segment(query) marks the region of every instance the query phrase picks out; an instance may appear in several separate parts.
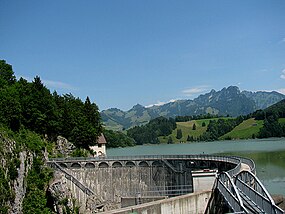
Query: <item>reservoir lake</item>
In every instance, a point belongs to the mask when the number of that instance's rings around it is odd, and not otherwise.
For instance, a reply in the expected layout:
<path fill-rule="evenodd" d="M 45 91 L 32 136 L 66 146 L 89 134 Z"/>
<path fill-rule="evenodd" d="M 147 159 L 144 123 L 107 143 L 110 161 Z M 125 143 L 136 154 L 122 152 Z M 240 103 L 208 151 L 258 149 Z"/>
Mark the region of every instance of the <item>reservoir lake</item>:
<path fill-rule="evenodd" d="M 145 145 L 132 147 L 122 148 L 107 149 L 107 156 L 124 156 L 147 155 L 170 155 L 203 154 L 228 155 L 240 156 L 253 159 L 256 165 L 257 176 L 261 180 L 263 184 L 272 195 L 277 194 L 285 195 L 285 138 L 271 138 L 269 139 L 239 140 L 225 141 L 203 142 L 172 144 Z"/>

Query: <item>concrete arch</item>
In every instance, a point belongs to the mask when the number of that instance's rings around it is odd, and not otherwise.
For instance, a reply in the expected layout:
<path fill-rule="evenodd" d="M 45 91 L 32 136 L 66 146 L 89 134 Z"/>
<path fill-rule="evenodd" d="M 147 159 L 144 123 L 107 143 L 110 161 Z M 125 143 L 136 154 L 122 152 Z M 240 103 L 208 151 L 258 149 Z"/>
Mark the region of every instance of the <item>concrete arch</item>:
<path fill-rule="evenodd" d="M 67 168 L 67 165 L 64 163 L 59 163 L 60 167 L 65 168 Z"/>
<path fill-rule="evenodd" d="M 126 166 L 129 167 L 135 167 L 135 163 L 131 161 L 127 161 L 129 162 L 126 162 Z"/>
<path fill-rule="evenodd" d="M 71 166 L 71 168 L 81 168 L 81 165 L 78 163 L 72 163 Z"/>
<path fill-rule="evenodd" d="M 195 168 L 197 165 L 196 161 L 193 161 L 191 160 L 186 162 L 186 167 L 191 168 Z"/>
<path fill-rule="evenodd" d="M 149 167 L 149 164 L 145 161 L 141 161 L 139 164 L 140 167 Z"/>
<path fill-rule="evenodd" d="M 93 163 L 88 162 L 88 163 L 85 164 L 85 168 L 95 168 L 95 164 Z"/>
<path fill-rule="evenodd" d="M 210 162 L 210 169 L 217 169 L 218 168 L 218 164 L 215 162 Z"/>
<path fill-rule="evenodd" d="M 100 162 L 102 163 L 99 163 L 99 168 L 108 168 L 109 167 L 108 163 L 104 162 Z"/>
<path fill-rule="evenodd" d="M 118 161 L 117 161 L 113 163 L 112 166 L 113 168 L 122 167 L 122 163 Z"/>
<path fill-rule="evenodd" d="M 207 161 L 203 160 L 204 161 L 199 161 L 199 166 L 202 168 L 207 168 L 208 166 L 208 165 Z"/>
<path fill-rule="evenodd" d="M 152 164 L 153 167 L 163 167 L 163 166 L 162 162 L 158 161 L 154 161 Z"/>

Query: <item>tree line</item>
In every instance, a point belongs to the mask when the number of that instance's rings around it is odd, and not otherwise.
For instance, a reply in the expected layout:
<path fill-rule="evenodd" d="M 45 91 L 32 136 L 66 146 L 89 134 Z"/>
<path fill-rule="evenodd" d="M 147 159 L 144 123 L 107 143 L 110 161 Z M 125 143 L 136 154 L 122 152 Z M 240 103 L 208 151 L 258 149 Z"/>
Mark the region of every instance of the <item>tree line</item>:
<path fill-rule="evenodd" d="M 178 122 L 187 122 L 193 120 L 209 119 L 216 118 L 224 117 L 224 116 L 212 114 L 207 113 L 207 114 L 194 115 L 178 116 L 175 117 L 175 121 Z M 229 115 L 226 116 L 229 117 Z"/>
<path fill-rule="evenodd" d="M 251 114 L 251 116 L 258 120 L 263 120 L 264 122 L 263 126 L 260 130 L 259 134 L 257 137 L 261 138 L 276 137 L 285 137 L 285 124 L 281 124 L 279 121 L 280 118 L 285 118 L 285 100 L 283 100 L 271 106 L 264 110 L 259 110 Z"/>
<path fill-rule="evenodd" d="M 172 118 L 167 119 L 167 118 L 162 117 L 158 117 L 158 118 L 151 120 L 148 124 L 141 126 L 137 126 L 127 130 L 127 135 L 135 140 L 135 141 L 137 145 L 141 145 L 147 143 L 155 144 L 159 143 L 158 137 L 161 136 L 167 136 L 171 134 L 172 132 L 176 127 L 176 123 L 174 119 Z"/>
<path fill-rule="evenodd" d="M 75 97 L 71 94 L 59 95 L 55 92 L 51 93 L 49 89 L 42 83 L 40 77 L 36 76 L 32 82 L 29 82 L 23 78 L 17 80 L 12 69 L 11 65 L 7 64 L 4 60 L 0 60 L 0 124 L 5 126 L 16 132 L 23 128 L 33 131 L 50 140 L 54 140 L 60 134 L 72 142 L 78 147 L 86 148 L 90 145 L 96 143 L 97 138 L 103 130 L 100 118 L 100 114 L 97 105 L 91 102 L 88 96 L 84 102 L 80 99 Z"/>
<path fill-rule="evenodd" d="M 207 128 L 206 132 L 201 135 L 198 139 L 198 141 L 214 141 L 219 139 L 219 137 L 220 137 L 227 133 L 231 131 L 237 126 L 244 121 L 247 117 L 239 116 L 239 117 L 231 119 L 226 119 L 210 120 L 208 125 Z"/>
<path fill-rule="evenodd" d="M 233 129 L 244 121 L 250 118 L 254 118 L 257 120 L 263 120 L 264 122 L 263 127 L 260 129 L 258 134 L 252 136 L 252 138 L 284 137 L 285 137 L 285 124 L 280 123 L 280 118 L 285 118 L 285 100 L 283 100 L 264 110 L 259 110 L 253 113 L 249 114 L 245 116 L 239 116 L 235 118 L 222 118 L 222 116 L 217 116 L 208 114 L 204 115 L 184 116 L 178 116 L 174 119 L 170 118 L 169 120 L 162 117 L 155 119 L 151 121 L 147 125 L 132 128 L 127 131 L 128 135 L 134 139 L 137 145 L 141 145 L 145 143 L 151 143 L 153 144 L 160 143 L 158 137 L 161 136 L 166 136 L 171 135 L 172 131 L 176 129 L 176 124 L 172 124 L 175 122 L 187 122 L 192 120 L 211 119 L 208 124 L 205 132 L 199 136 L 195 137 L 188 135 L 186 140 L 190 142 L 195 141 L 213 141 L 217 140 L 222 136 L 227 133 L 233 130 Z M 177 129 L 175 138 L 178 140 L 182 139 L 182 133 L 183 134 L 181 129 Z M 168 144 L 174 143 L 173 137 L 169 136 L 167 140 Z M 196 131 L 196 124 L 194 123 L 191 129 Z M 166 127 L 161 126 L 161 121 L 165 122 Z M 203 122 L 202 127 L 206 126 L 205 122 Z M 168 129 L 164 128 L 168 127 Z"/>

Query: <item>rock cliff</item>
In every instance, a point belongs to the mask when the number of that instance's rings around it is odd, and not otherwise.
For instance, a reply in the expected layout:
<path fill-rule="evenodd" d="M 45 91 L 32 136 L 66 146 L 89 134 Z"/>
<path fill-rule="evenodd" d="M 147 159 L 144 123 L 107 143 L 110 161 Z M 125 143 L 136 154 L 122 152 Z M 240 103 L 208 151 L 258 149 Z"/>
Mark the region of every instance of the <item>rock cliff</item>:
<path fill-rule="evenodd" d="M 26 177 L 33 163 L 33 156 L 30 151 L 22 150 L 24 151 L 19 151 L 20 149 L 19 145 L 14 140 L 10 139 L 2 133 L 0 133 L 0 162 L 1 164 L 0 169 L 1 173 L 0 184 L 1 190 L 0 213 L 4 213 L 19 214 L 23 213 L 22 210 L 22 205 L 26 192 Z M 2 189 L 5 188 L 5 190 Z"/>

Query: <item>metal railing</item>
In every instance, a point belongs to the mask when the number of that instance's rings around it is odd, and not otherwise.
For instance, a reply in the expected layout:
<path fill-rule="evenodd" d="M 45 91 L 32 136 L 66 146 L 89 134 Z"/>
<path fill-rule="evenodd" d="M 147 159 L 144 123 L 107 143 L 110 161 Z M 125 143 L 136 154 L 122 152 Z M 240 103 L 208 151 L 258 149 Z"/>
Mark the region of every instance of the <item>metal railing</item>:
<path fill-rule="evenodd" d="M 210 155 L 206 155 L 203 154 L 199 155 L 151 155 L 129 156 L 123 156 L 101 157 L 80 157 L 58 158 L 50 158 L 48 162 L 80 162 L 84 161 L 84 162 L 88 161 L 88 162 L 117 161 L 144 161 L 149 160 L 147 161 L 156 160 L 169 160 L 167 159 L 176 160 L 195 160 L 216 161 L 221 161 L 236 164 L 240 163 L 240 158 L 232 156 L 226 156 Z"/>
<path fill-rule="evenodd" d="M 235 167 L 227 172 L 220 173 L 217 179 L 217 182 L 215 188 L 217 188 L 224 198 L 228 204 L 233 210 L 234 212 L 249 213 L 256 213 L 282 214 L 285 212 L 277 206 L 275 204 L 273 200 L 270 195 L 257 177 L 255 176 L 256 170 L 254 161 L 248 158 L 236 157 L 240 159 L 240 163 Z M 248 165 L 251 171 L 241 171 L 241 163 Z M 225 183 L 231 183 L 231 185 L 225 185 Z M 227 178 L 224 174 L 228 174 Z M 245 200 L 246 204 L 243 203 Z"/>
<path fill-rule="evenodd" d="M 253 173 L 246 171 L 242 171 L 235 177 L 234 181 L 237 188 L 240 192 L 242 197 L 246 200 L 250 200 L 252 205 L 254 206 L 258 209 L 265 213 L 272 214 L 282 214 L 283 210 L 276 206 L 272 198 L 265 188 L 259 180 Z"/>
<path fill-rule="evenodd" d="M 220 192 L 223 196 L 226 201 L 231 208 L 233 210 L 236 212 L 247 213 L 247 209 L 244 207 L 243 202 L 235 185 L 232 180 L 231 176 L 226 172 L 222 172 L 224 173 L 220 173 L 217 180 L 217 185 L 216 187 Z"/>

